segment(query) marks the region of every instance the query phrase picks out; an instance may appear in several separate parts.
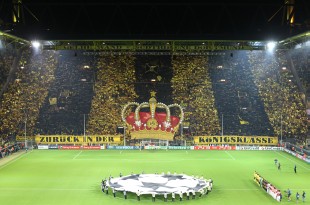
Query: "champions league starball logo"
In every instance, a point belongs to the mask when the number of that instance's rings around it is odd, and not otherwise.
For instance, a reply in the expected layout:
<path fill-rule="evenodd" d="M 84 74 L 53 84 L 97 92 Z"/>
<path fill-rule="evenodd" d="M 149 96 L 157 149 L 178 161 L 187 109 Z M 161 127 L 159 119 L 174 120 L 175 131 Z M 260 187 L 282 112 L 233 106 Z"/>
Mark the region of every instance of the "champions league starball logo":
<path fill-rule="evenodd" d="M 212 179 L 206 179 L 199 177 L 189 176 L 185 174 L 177 174 L 164 173 L 160 174 L 133 174 L 125 176 L 114 178 L 111 177 L 106 183 L 105 189 L 111 188 L 114 194 L 116 190 L 117 192 L 121 192 L 125 191 L 139 195 L 159 195 L 174 194 L 187 196 L 191 195 L 193 199 L 195 195 L 200 196 L 206 194 L 212 190 L 213 184 Z"/>
<path fill-rule="evenodd" d="M 122 120 L 126 123 L 127 127 L 130 132 L 132 138 L 141 139 L 145 138 L 158 139 L 169 140 L 173 140 L 174 134 L 179 130 L 179 126 L 182 122 L 184 118 L 184 113 L 182 108 L 180 105 L 176 104 L 167 105 L 163 103 L 158 102 L 155 98 L 155 92 L 151 92 L 151 97 L 148 102 L 144 102 L 140 104 L 136 102 L 131 102 L 125 105 L 122 111 Z M 180 112 L 180 117 L 171 116 L 170 108 L 177 108 Z M 125 116 L 126 110 L 132 106 L 136 106 L 135 112 L 131 112 L 128 116 Z M 148 112 L 141 112 L 141 108 L 148 108 L 151 110 Z"/>

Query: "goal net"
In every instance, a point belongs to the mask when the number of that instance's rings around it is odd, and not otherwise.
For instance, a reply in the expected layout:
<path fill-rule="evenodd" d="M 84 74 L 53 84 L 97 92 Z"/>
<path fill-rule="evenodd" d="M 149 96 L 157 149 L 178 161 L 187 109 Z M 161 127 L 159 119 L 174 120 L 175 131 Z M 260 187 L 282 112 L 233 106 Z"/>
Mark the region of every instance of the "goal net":
<path fill-rule="evenodd" d="M 145 139 L 140 141 L 140 145 L 141 149 L 146 147 L 146 146 L 151 149 L 155 149 L 160 148 L 162 149 L 165 148 L 167 149 L 169 145 L 169 141 L 168 140 L 152 139 Z"/>

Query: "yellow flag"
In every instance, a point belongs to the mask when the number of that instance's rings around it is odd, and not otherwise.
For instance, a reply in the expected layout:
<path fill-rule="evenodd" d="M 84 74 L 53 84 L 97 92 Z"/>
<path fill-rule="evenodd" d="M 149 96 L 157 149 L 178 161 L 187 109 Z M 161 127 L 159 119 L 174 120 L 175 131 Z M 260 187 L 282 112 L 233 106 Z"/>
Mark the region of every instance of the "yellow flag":
<path fill-rule="evenodd" d="M 50 105 L 54 105 L 57 104 L 57 98 L 49 98 L 49 101 Z"/>

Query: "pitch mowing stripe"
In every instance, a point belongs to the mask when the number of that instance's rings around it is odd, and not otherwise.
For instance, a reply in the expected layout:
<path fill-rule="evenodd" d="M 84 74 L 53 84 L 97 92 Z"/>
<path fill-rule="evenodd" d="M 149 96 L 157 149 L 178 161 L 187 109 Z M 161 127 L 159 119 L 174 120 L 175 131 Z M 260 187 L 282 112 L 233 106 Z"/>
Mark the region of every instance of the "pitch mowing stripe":
<path fill-rule="evenodd" d="M 297 162 L 296 161 L 289 158 L 284 155 L 279 153 L 275 151 L 274 152 L 288 160 L 298 165 L 307 170 L 310 170 L 310 169 Z"/>

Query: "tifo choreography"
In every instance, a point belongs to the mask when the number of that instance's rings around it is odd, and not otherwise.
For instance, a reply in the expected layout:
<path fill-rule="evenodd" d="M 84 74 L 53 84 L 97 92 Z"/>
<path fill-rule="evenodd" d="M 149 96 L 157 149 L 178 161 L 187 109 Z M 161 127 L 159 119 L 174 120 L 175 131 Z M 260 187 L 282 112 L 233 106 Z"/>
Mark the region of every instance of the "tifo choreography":
<path fill-rule="evenodd" d="M 187 199 L 192 198 L 194 199 L 196 195 L 201 196 L 207 194 L 212 190 L 213 182 L 211 178 L 207 180 L 202 177 L 198 177 L 190 176 L 183 174 L 178 174 L 176 173 L 172 174 L 168 173 L 156 174 L 133 174 L 125 176 L 120 175 L 120 177 L 114 178 L 110 176 L 108 180 L 103 180 L 101 185 L 102 191 L 108 193 L 110 188 L 115 198 L 117 192 L 121 192 L 125 199 L 127 199 L 127 193 L 132 193 L 137 195 L 137 199 L 140 200 L 140 195 L 147 195 L 152 196 L 152 199 L 155 200 L 155 196 L 162 195 L 165 201 L 171 194 L 171 199 L 174 200 L 176 195 L 178 195 L 181 201 L 183 198 L 183 193 Z"/>

